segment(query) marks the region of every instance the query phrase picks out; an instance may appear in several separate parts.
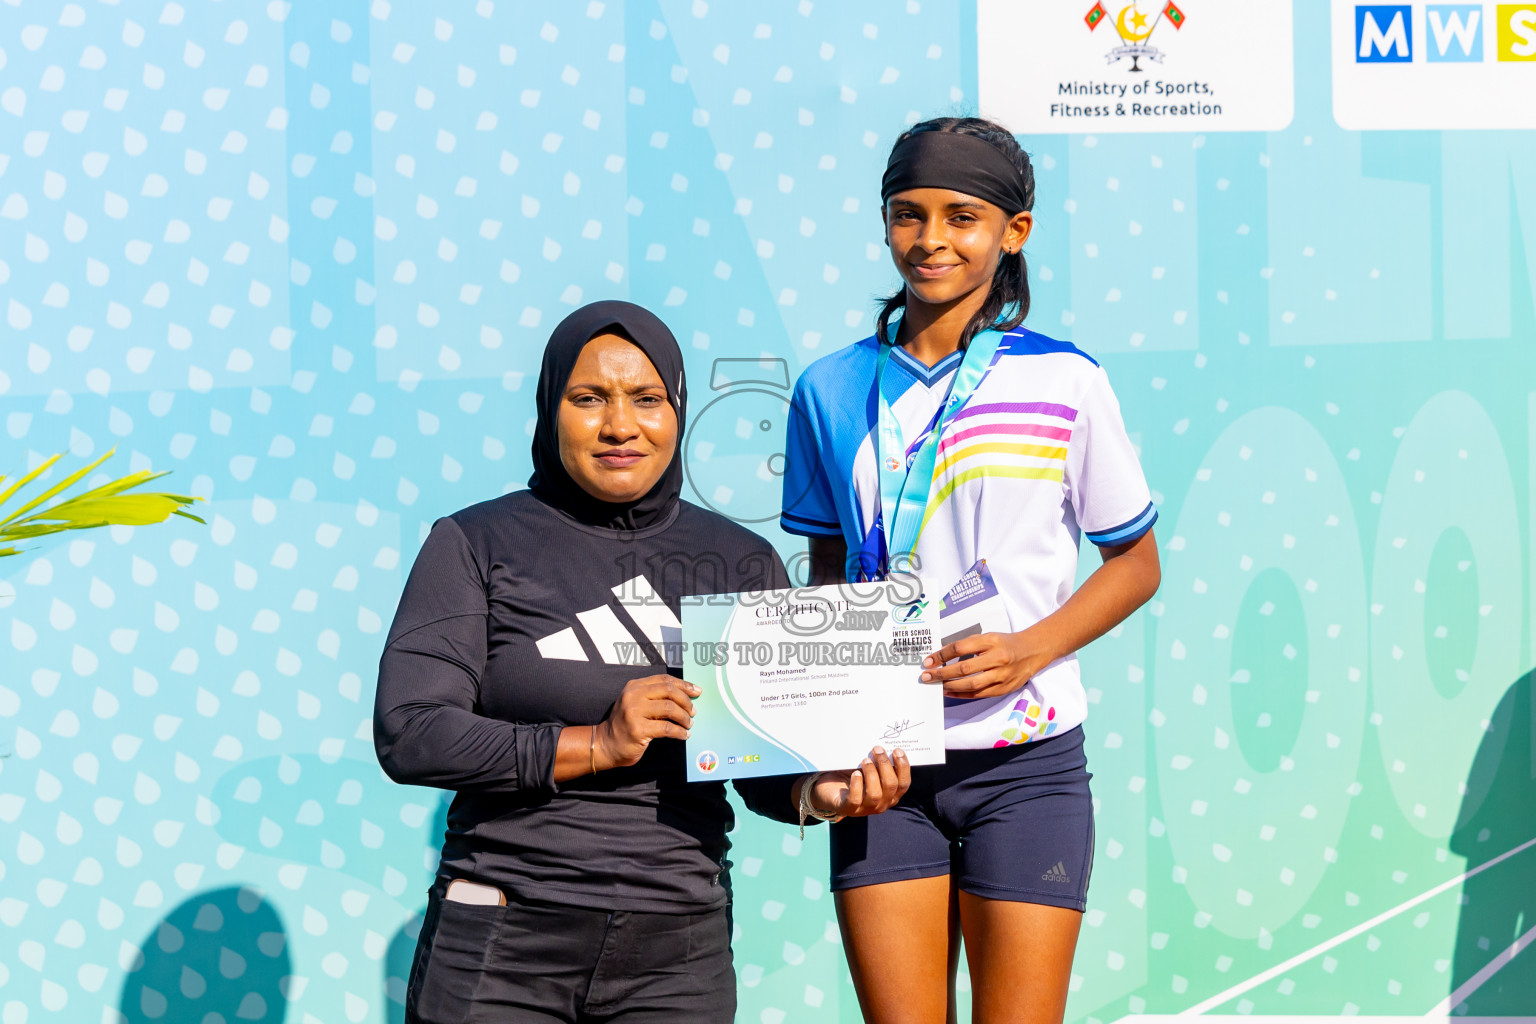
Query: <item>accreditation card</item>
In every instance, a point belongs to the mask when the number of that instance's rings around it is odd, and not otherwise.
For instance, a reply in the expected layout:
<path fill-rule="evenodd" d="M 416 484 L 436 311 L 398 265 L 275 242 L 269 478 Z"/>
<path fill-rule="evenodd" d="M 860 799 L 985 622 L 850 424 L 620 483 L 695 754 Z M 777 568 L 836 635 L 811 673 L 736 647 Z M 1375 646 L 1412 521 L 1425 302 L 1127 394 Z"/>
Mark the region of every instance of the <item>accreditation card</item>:
<path fill-rule="evenodd" d="M 942 686 L 919 681 L 922 659 L 934 650 L 939 601 L 927 599 L 909 580 L 722 595 L 683 601 L 681 621 L 684 646 L 684 677 L 701 688 L 687 745 L 688 780 L 698 781 L 855 768 L 877 744 L 889 752 L 900 747 L 912 765 L 944 762 L 944 711 Z"/>

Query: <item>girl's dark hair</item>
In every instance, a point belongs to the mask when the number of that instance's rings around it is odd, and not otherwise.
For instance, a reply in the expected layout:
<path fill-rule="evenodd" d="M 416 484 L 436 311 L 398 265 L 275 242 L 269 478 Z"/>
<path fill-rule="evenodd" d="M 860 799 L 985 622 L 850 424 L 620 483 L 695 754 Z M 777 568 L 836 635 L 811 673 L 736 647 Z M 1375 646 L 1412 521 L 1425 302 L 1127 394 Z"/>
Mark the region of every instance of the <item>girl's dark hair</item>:
<path fill-rule="evenodd" d="M 988 296 L 962 332 L 959 343 L 960 350 L 965 350 L 976 333 L 995 326 L 1002 331 L 1010 330 L 1022 323 L 1029 311 L 1030 301 L 1026 261 L 1021 253 L 1002 253 L 996 267 Z M 1035 189 L 1033 169 L 1028 156 L 1008 130 L 991 121 L 972 117 L 943 117 L 920 122 L 901 134 L 892 148 L 913 135 L 924 132 L 951 132 L 983 139 L 1007 157 L 1023 178 L 1027 211 L 1033 208 Z M 877 338 L 885 339 L 890 317 L 906 305 L 906 288 L 904 284 L 897 292 L 882 301 L 877 321 Z"/>

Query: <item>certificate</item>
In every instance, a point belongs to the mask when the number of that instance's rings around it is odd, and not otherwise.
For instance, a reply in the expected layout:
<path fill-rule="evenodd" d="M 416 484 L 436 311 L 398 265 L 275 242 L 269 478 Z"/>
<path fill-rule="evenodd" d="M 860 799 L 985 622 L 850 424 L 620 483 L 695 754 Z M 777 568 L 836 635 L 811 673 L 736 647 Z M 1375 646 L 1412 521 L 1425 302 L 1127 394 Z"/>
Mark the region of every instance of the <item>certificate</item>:
<path fill-rule="evenodd" d="M 944 762 L 944 707 L 942 686 L 919 681 L 922 659 L 936 649 L 937 601 L 928 601 L 911 582 L 895 581 L 713 596 L 683 602 L 684 678 L 701 688 L 687 745 L 687 769 L 689 782 L 855 768 L 875 745 L 902 749 L 912 765 Z"/>

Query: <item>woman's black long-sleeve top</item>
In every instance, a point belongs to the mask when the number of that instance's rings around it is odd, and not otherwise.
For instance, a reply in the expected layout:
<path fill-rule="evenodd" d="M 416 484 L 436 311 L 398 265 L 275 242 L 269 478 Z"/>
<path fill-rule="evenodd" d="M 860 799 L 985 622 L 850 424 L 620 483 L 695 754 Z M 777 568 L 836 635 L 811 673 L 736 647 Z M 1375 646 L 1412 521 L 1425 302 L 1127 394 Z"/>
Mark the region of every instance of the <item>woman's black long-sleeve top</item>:
<path fill-rule="evenodd" d="M 683 502 L 660 524 L 627 532 L 582 524 L 522 490 L 466 509 L 435 523 L 411 571 L 381 660 L 374 720 L 376 750 L 383 769 L 397 782 L 455 790 L 438 874 L 496 885 L 527 899 L 612 910 L 692 913 L 728 902 L 727 833 L 735 823 L 722 783 L 686 783 L 682 742 L 655 740 L 637 765 L 554 783 L 554 755 L 561 727 L 594 725 L 604 719 L 628 680 L 664 671 L 640 653 L 646 641 L 678 639 L 673 626 L 684 596 L 787 587 L 785 568 L 767 541 L 725 518 Z M 779 820 L 796 821 L 787 777 L 735 783 L 748 807 Z"/>

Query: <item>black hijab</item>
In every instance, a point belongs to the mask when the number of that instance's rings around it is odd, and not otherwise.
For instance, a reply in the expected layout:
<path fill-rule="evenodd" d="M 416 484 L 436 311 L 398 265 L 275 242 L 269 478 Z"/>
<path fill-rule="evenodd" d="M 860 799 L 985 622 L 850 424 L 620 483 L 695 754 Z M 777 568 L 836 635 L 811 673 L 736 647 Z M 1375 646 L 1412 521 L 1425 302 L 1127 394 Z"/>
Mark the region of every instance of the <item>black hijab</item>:
<path fill-rule="evenodd" d="M 582 523 L 624 531 L 637 530 L 660 523 L 673 516 L 678 506 L 683 478 L 682 449 L 685 425 L 686 393 L 682 354 L 673 333 L 658 317 L 644 308 L 625 301 L 609 300 L 587 304 L 566 317 L 555 329 L 546 346 L 536 393 L 537 420 L 532 447 L 534 471 L 528 486 L 541 500 Z M 561 461 L 557 431 L 558 410 L 573 369 L 584 346 L 597 334 L 618 333 L 632 342 L 649 358 L 665 385 L 678 422 L 676 451 L 669 465 L 650 491 L 634 502 L 610 503 L 591 496 L 570 476 Z"/>

